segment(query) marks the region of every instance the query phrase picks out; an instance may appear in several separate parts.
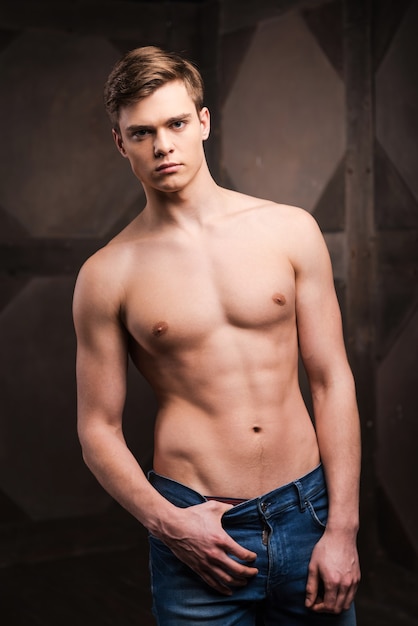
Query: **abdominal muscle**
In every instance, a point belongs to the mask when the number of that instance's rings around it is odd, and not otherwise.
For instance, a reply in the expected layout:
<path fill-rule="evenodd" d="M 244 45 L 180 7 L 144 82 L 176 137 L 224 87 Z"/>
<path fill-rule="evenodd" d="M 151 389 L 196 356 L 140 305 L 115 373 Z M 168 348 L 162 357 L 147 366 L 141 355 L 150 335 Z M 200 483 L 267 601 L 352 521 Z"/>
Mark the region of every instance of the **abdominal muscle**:
<path fill-rule="evenodd" d="M 154 447 L 154 468 L 156 472 L 186 485 L 204 495 L 247 499 L 256 497 L 299 478 L 319 465 L 319 453 L 315 432 L 299 388 L 297 368 L 297 348 L 282 347 L 271 352 L 257 350 L 257 342 L 249 341 L 248 360 L 245 352 L 227 357 L 227 349 L 205 352 L 205 358 L 196 360 L 192 354 L 171 365 L 167 372 L 157 366 L 157 370 L 164 379 L 164 391 L 156 421 Z M 170 372 L 174 372 L 172 382 Z"/>

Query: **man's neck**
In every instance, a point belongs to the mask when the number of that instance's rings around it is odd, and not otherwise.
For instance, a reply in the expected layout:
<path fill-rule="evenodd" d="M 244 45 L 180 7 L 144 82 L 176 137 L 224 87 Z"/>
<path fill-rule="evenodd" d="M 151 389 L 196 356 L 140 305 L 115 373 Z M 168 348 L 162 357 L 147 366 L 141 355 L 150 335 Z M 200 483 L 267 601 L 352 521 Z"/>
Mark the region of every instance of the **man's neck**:
<path fill-rule="evenodd" d="M 195 180 L 182 190 L 174 192 L 163 192 L 153 189 L 146 189 L 147 203 L 142 215 L 146 220 L 150 228 L 158 228 L 166 226 L 176 226 L 183 228 L 201 226 L 207 221 L 223 210 L 222 202 L 223 190 L 216 184 L 208 170 L 207 175 L 199 176 L 199 180 Z"/>

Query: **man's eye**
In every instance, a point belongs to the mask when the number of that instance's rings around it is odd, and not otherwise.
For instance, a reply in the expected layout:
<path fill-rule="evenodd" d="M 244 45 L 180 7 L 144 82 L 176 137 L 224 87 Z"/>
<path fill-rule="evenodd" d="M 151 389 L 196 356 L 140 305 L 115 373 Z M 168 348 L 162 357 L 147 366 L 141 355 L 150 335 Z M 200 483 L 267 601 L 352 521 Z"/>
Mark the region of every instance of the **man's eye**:
<path fill-rule="evenodd" d="M 140 129 L 136 131 L 133 134 L 134 137 L 141 139 L 149 135 L 150 133 L 151 132 L 147 129 Z"/>
<path fill-rule="evenodd" d="M 180 120 L 173 122 L 172 126 L 176 129 L 182 129 L 184 127 L 185 123 L 184 121 Z"/>

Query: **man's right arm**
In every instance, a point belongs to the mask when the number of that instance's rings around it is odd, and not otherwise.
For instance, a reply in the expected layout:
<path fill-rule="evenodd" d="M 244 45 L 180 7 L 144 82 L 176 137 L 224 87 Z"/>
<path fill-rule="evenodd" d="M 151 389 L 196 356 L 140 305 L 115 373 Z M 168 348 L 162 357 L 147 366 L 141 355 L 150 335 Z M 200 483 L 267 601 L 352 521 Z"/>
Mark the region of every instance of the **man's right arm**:
<path fill-rule="evenodd" d="M 75 287 L 73 310 L 77 341 L 78 432 L 85 462 L 102 486 L 154 535 L 162 540 L 178 557 L 195 571 L 211 586 L 224 594 L 230 594 L 229 586 L 241 586 L 250 577 L 257 573 L 256 569 L 239 564 L 228 555 L 232 555 L 243 561 L 253 561 L 256 555 L 237 544 L 226 534 L 221 525 L 221 517 L 230 506 L 213 501 L 186 509 L 177 508 L 164 498 L 150 485 L 137 461 L 127 446 L 123 435 L 122 418 L 126 392 L 127 355 L 127 332 L 122 323 L 120 315 L 122 290 L 114 263 L 108 261 L 110 255 L 106 252 L 90 259 L 81 270 Z"/>
<path fill-rule="evenodd" d="M 101 258 L 93 257 L 83 266 L 78 277 L 74 294 L 73 313 L 77 339 L 77 426 L 84 459 L 88 467 L 107 491 L 151 531 L 158 522 L 151 513 L 158 510 L 164 516 L 165 508 L 170 509 L 169 503 L 151 488 L 136 460 L 126 445 L 122 427 L 122 417 L 126 391 L 126 380 L 128 353 L 127 348 L 127 335 L 120 318 L 120 283 L 115 278 L 108 259 L 110 255 L 103 253 Z"/>

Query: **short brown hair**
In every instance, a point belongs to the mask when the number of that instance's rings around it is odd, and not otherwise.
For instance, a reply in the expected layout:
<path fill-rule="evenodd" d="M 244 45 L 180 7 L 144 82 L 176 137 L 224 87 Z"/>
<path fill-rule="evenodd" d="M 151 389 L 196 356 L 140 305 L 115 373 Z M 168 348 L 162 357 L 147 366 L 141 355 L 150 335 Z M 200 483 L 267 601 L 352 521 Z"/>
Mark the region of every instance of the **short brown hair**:
<path fill-rule="evenodd" d="M 134 49 L 124 55 L 112 70 L 106 82 L 104 94 L 105 107 L 113 125 L 117 128 L 120 109 L 125 106 L 129 106 L 150 95 L 157 89 L 167 83 L 174 80 L 182 80 L 198 111 L 203 107 L 203 80 L 197 68 L 190 62 L 175 52 L 167 52 L 155 46 L 147 46 Z"/>

